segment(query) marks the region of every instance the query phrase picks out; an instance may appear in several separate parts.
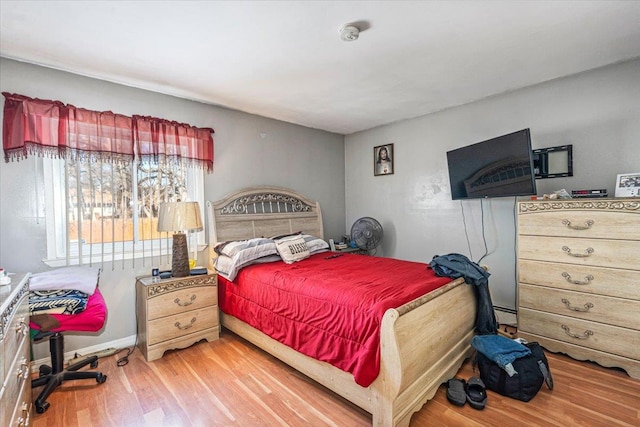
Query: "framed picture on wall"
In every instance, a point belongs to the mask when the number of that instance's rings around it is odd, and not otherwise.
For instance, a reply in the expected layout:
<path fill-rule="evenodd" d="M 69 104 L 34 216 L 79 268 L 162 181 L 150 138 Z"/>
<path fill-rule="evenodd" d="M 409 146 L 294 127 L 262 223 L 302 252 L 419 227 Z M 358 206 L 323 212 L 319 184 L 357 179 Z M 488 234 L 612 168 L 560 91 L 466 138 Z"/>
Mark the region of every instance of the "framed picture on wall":
<path fill-rule="evenodd" d="M 393 149 L 395 144 L 387 144 L 374 147 L 374 176 L 385 175 L 390 175 L 394 173 L 394 153 Z"/>
<path fill-rule="evenodd" d="M 615 192 L 615 197 L 640 197 L 640 172 L 636 173 L 618 174 L 616 183 Z"/>

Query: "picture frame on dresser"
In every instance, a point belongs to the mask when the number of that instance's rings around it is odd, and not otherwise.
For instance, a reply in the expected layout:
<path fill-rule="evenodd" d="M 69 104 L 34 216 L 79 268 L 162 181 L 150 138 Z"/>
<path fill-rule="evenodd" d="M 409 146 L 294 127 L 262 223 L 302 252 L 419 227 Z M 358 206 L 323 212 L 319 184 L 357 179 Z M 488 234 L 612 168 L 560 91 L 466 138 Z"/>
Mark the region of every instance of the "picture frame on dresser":
<path fill-rule="evenodd" d="M 615 191 L 615 197 L 640 197 L 640 171 L 635 173 L 631 173 L 619 174 L 617 175 Z"/>

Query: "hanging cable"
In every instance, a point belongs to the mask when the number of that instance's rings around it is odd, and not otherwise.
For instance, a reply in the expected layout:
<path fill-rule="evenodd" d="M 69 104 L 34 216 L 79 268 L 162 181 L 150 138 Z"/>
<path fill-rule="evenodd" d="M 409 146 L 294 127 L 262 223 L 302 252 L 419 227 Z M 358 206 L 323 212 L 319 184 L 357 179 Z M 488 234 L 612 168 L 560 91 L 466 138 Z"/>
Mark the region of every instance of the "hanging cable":
<path fill-rule="evenodd" d="M 470 241 L 469 237 L 466 223 L 466 219 L 464 209 L 464 205 L 462 200 L 460 200 L 460 202 L 462 214 L 463 225 L 466 239 L 469 252 L 469 257 L 472 261 L 473 260 L 473 256 L 471 248 Z"/>
<path fill-rule="evenodd" d="M 483 199 L 480 200 L 481 214 L 481 225 L 483 242 L 485 251 L 481 258 L 477 261 L 478 265 L 488 254 L 489 256 L 488 250 L 485 231 L 484 214 L 484 206 Z"/>

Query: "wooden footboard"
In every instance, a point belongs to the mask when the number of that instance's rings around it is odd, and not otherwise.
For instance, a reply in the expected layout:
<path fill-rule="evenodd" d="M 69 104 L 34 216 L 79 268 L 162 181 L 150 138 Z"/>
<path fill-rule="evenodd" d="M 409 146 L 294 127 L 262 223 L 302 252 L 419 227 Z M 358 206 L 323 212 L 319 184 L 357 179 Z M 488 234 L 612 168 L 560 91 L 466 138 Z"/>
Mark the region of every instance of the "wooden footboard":
<path fill-rule="evenodd" d="M 380 375 L 371 386 L 375 403 L 372 410 L 374 426 L 408 426 L 412 415 L 434 396 L 440 384 L 455 376 L 465 359 L 469 357 L 472 351 L 470 344 L 475 324 L 476 302 L 471 286 L 458 279 L 435 291 L 396 309 L 388 310 L 383 317 L 381 336 L 381 368 Z"/>
<path fill-rule="evenodd" d="M 373 426 L 408 426 L 413 413 L 418 411 L 436 392 L 440 384 L 455 375 L 466 358 L 470 356 L 476 309 L 476 303 L 471 287 L 458 279 L 431 293 L 396 309 L 387 310 L 383 318 L 381 333 L 381 368 L 379 377 L 367 389 L 355 383 L 353 376 L 328 364 L 306 356 L 284 345 L 234 317 L 221 313 L 222 325 L 373 415 Z"/>

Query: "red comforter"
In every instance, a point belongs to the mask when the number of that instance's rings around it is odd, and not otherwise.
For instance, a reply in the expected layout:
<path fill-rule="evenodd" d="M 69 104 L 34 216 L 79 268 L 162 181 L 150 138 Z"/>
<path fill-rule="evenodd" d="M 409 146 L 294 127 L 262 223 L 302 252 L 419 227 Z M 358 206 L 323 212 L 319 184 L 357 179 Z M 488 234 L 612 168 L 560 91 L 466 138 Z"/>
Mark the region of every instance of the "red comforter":
<path fill-rule="evenodd" d="M 386 258 L 347 254 L 328 259 L 332 252 L 315 254 L 305 260 L 291 264 L 280 262 L 252 265 L 241 270 L 233 283 L 219 277 L 219 306 L 223 312 L 234 316 L 282 343 L 318 360 L 327 362 L 342 370 L 353 374 L 356 382 L 363 387 L 370 385 L 378 375 L 380 362 L 380 327 L 383 315 L 387 309 L 398 307 L 451 281 L 448 277 L 437 277 L 427 264 Z"/>

